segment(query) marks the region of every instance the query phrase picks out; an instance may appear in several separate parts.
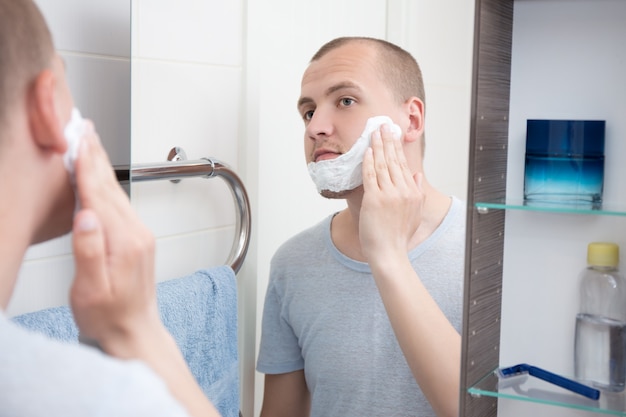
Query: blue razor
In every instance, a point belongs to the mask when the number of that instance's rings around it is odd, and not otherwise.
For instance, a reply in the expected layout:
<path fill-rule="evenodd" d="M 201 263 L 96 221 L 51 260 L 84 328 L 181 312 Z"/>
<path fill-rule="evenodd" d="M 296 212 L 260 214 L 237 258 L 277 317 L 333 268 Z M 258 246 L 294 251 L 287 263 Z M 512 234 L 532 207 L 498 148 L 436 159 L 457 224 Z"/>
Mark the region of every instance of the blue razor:
<path fill-rule="evenodd" d="M 506 378 L 518 375 L 528 374 L 535 377 L 591 399 L 594 400 L 598 400 L 600 396 L 600 391 L 575 381 L 555 374 L 540 368 L 526 364 L 519 364 L 514 366 L 505 368 L 500 368 L 498 371 L 499 375 Z"/>

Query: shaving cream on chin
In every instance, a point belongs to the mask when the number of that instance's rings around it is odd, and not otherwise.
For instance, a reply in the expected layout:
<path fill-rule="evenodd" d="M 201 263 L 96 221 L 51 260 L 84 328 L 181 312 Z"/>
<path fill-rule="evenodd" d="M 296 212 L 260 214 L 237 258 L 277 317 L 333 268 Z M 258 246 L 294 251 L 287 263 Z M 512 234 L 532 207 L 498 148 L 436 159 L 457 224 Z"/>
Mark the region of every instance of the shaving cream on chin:
<path fill-rule="evenodd" d="M 308 164 L 308 171 L 319 192 L 326 191 L 339 192 L 352 190 L 363 184 L 362 175 L 362 163 L 365 153 L 371 142 L 371 134 L 378 129 L 384 124 L 390 125 L 394 138 L 401 139 L 401 129 L 387 116 L 377 116 L 368 119 L 364 130 L 359 138 L 348 152 L 333 159 L 316 162 L 312 162 Z"/>

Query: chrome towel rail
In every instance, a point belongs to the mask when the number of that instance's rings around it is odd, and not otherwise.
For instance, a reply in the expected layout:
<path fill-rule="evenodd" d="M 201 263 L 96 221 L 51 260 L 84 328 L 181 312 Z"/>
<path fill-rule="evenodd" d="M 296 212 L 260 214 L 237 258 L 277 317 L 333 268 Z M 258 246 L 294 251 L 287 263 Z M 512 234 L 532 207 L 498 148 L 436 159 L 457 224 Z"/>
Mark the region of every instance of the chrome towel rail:
<path fill-rule="evenodd" d="M 137 182 L 159 180 L 169 180 L 176 182 L 186 178 L 197 177 L 207 178 L 220 177 L 225 181 L 230 189 L 236 204 L 237 209 L 235 238 L 230 253 L 226 262 L 235 272 L 239 271 L 247 253 L 250 240 L 251 224 L 251 214 L 248 196 L 242 181 L 229 166 L 215 159 L 209 158 L 204 158 L 196 160 L 187 160 L 182 150 L 175 148 L 170 153 L 169 161 L 160 163 L 136 164 L 130 167 L 118 165 L 114 167 L 119 182 Z"/>

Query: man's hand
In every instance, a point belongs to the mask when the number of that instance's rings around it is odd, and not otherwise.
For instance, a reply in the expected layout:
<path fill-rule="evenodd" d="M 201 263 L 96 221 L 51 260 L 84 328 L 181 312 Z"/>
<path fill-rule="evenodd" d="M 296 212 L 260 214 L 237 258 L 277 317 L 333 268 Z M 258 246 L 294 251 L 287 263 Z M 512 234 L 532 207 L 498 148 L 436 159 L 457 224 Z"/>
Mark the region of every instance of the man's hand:
<path fill-rule="evenodd" d="M 388 126 L 384 125 L 372 134 L 371 147 L 366 153 L 363 163 L 363 176 L 364 194 L 359 221 L 359 235 L 363 253 L 370 263 L 383 259 L 389 254 L 406 254 L 409 249 L 410 241 L 420 224 L 422 207 L 424 199 L 418 174 L 414 176 L 410 171 L 403 151 L 401 138 L 394 138 Z"/>
<path fill-rule="evenodd" d="M 121 358 L 141 360 L 149 366 L 165 381 L 173 395 L 187 410 L 191 416 L 215 417 L 220 415 L 203 393 L 189 369 L 175 341 L 161 322 L 157 307 L 154 274 L 154 238 L 135 213 L 127 196 L 115 178 L 114 171 L 94 129 L 89 121 L 87 131 L 83 137 L 75 167 L 77 191 L 81 209 L 75 216 L 73 232 L 73 242 L 76 266 L 76 276 L 71 290 L 70 299 L 75 319 L 82 336 L 94 341 L 110 355 Z"/>
<path fill-rule="evenodd" d="M 83 138 L 76 164 L 77 197 L 80 202 L 81 210 L 75 215 L 73 242 L 76 265 L 76 275 L 71 291 L 71 304 L 81 335 L 98 342 L 102 348 L 112 354 L 124 356 L 124 344 L 140 337 L 153 326 L 160 326 L 156 302 L 154 275 L 154 238 L 133 211 L 127 196 L 118 183 L 107 155 L 91 123 L 88 121 L 87 133 Z"/>

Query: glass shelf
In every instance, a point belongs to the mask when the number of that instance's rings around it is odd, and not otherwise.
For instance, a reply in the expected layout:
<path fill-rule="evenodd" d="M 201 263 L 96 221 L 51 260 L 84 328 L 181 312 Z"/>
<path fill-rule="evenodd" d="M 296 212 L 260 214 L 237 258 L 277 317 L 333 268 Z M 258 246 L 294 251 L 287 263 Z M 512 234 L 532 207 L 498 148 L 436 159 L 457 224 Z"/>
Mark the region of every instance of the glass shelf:
<path fill-rule="evenodd" d="M 521 199 L 503 199 L 490 202 L 476 202 L 475 205 L 480 214 L 487 212 L 491 209 L 506 210 L 519 210 L 544 212 L 563 213 L 603 215 L 626 216 L 626 205 L 620 205 L 616 204 L 604 203 L 601 207 L 595 208 L 588 205 L 562 204 L 552 203 L 526 202 Z"/>
<path fill-rule="evenodd" d="M 598 400 L 592 400 L 542 380 L 528 375 L 522 375 L 503 378 L 499 378 L 494 371 L 485 376 L 473 386 L 468 389 L 468 393 L 473 396 L 485 396 L 508 399 L 527 401 L 535 403 L 550 405 L 594 412 L 595 413 L 619 416 L 626 416 L 626 396 L 624 392 L 617 393 L 602 391 Z"/>

